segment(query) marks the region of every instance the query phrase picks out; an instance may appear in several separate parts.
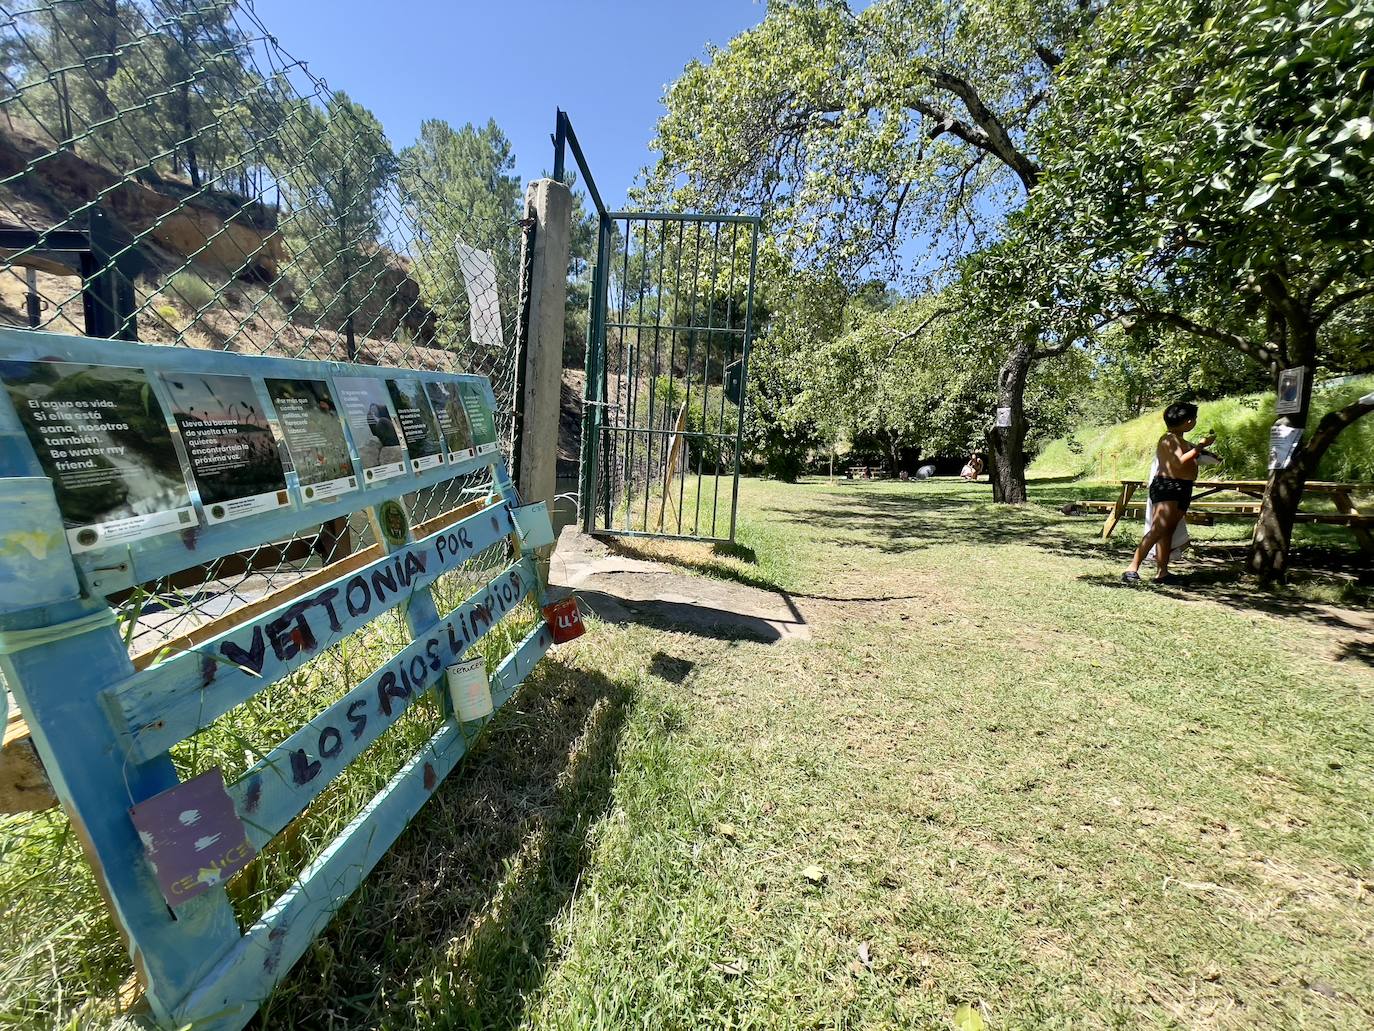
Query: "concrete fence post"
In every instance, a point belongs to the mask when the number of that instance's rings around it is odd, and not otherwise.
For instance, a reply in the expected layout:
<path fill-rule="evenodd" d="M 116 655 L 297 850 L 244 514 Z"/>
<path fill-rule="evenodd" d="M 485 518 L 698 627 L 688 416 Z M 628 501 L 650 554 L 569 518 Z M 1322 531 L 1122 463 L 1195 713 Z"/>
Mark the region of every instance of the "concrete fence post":
<path fill-rule="evenodd" d="M 545 178 L 528 184 L 524 216 L 535 219 L 532 255 L 522 254 L 522 262 L 531 261 L 527 349 L 525 359 L 523 399 L 523 424 L 520 447 L 518 489 L 525 502 L 547 502 L 551 513 L 555 509 L 556 475 L 562 384 L 564 329 L 570 247 L 572 199 L 569 189 L 562 182 Z"/>

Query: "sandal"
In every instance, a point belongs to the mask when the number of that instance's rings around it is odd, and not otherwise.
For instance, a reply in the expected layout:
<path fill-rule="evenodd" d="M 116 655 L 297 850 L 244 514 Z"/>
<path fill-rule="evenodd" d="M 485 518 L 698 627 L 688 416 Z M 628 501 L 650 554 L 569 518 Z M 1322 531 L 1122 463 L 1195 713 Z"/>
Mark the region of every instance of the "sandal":
<path fill-rule="evenodd" d="M 1138 572 L 1132 571 L 1126 571 L 1121 574 L 1121 582 L 1131 585 L 1139 585 L 1141 582 L 1141 578 Z"/>

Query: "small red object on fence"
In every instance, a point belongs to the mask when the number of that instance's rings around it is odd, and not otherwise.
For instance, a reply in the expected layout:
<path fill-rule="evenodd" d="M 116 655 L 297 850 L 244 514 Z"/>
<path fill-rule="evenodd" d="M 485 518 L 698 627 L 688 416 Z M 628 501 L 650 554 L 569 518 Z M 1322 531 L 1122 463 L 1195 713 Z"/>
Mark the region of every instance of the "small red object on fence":
<path fill-rule="evenodd" d="M 560 601 L 545 605 L 542 610 L 547 624 L 551 630 L 555 644 L 562 644 L 581 636 L 585 629 L 579 613 L 576 598 L 571 596 Z"/>

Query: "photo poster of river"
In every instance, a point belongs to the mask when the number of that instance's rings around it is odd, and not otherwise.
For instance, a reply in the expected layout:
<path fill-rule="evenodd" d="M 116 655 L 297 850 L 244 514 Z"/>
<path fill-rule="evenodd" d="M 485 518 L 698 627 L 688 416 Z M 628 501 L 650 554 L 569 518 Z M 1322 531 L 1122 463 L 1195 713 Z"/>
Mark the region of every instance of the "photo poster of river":
<path fill-rule="evenodd" d="M 454 462 L 469 458 L 476 454 L 472 433 L 463 409 L 462 399 L 456 381 L 429 381 L 425 384 L 427 393 L 433 407 L 449 453 L 449 461 Z"/>
<path fill-rule="evenodd" d="M 52 482 L 72 552 L 91 551 L 197 525 L 188 486 L 165 414 L 143 369 L 45 361 L 0 361 L 0 377 L 42 468 Z"/>
<path fill-rule="evenodd" d="M 208 523 L 214 524 L 290 505 L 283 464 L 265 412 L 250 378 L 242 376 L 163 373 L 161 378 L 171 401 L 172 410 Z"/>
<path fill-rule="evenodd" d="M 296 471 L 303 499 L 307 503 L 322 501 L 356 489 L 358 485 L 338 406 L 326 381 L 313 379 L 269 379 L 265 380 L 289 456 Z"/>
<path fill-rule="evenodd" d="M 377 482 L 405 474 L 407 470 L 407 455 L 402 439 L 399 418 L 390 403 L 386 386 L 381 379 L 369 377 L 344 377 L 335 376 L 333 380 L 353 441 L 363 467 L 363 475 L 366 482 Z"/>
<path fill-rule="evenodd" d="M 485 393 L 479 384 L 461 380 L 457 385 L 472 433 L 477 455 L 495 452 L 499 446 L 493 416 L 487 405 Z"/>
<path fill-rule="evenodd" d="M 399 418 L 413 470 L 419 472 L 444 464 L 444 447 L 438 423 L 429 400 L 419 379 L 415 377 L 398 377 L 385 381 L 393 407 Z"/>

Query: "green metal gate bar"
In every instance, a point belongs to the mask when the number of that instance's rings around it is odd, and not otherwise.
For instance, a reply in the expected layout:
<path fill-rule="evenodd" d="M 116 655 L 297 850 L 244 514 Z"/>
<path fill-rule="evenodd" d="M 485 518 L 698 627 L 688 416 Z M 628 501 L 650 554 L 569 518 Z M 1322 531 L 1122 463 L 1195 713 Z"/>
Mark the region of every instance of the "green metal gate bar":
<path fill-rule="evenodd" d="M 608 211 L 604 206 L 568 116 L 559 109 L 554 137 L 554 178 L 563 179 L 567 149 L 571 151 L 599 217 L 587 341 L 578 513 L 584 533 L 734 541 L 760 218 L 746 215 Z M 721 480 L 729 478 L 728 513 L 721 497 Z"/>
<path fill-rule="evenodd" d="M 749 216 L 610 211 L 602 220 L 590 331 L 596 355 L 588 370 L 588 399 L 592 417 L 591 468 L 584 470 L 584 529 L 592 533 L 730 541 L 734 539 L 757 250 L 759 218 Z M 722 499 L 722 479 L 729 479 L 727 498 Z"/>

